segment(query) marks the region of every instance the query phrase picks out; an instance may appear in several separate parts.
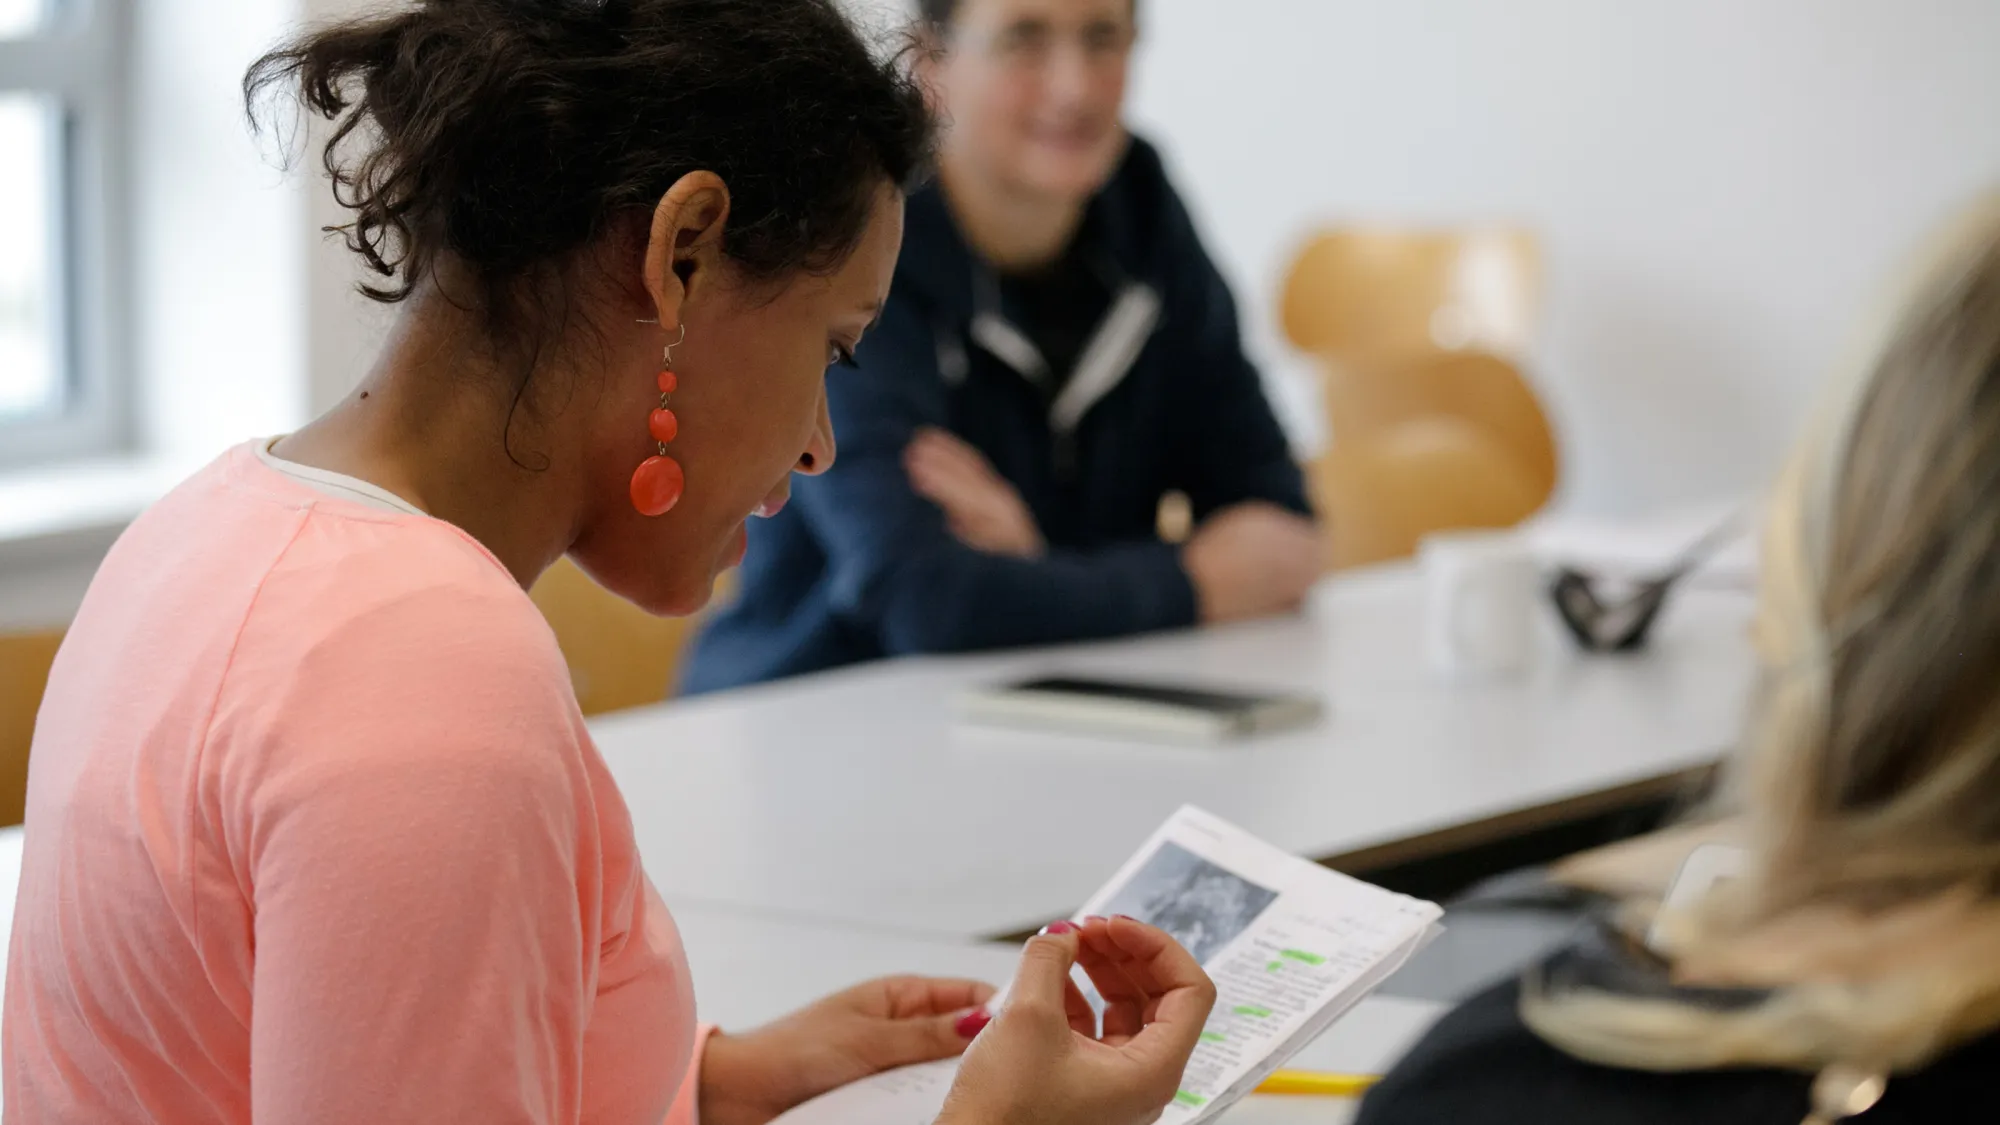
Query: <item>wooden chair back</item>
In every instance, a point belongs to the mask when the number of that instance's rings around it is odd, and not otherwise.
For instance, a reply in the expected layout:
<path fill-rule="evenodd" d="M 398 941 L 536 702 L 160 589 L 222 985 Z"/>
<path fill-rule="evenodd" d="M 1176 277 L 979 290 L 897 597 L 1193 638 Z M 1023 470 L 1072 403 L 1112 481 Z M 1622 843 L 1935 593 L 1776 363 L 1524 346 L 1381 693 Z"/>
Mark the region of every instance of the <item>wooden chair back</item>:
<path fill-rule="evenodd" d="M 62 630 L 0 634 L 0 827 L 23 823 L 29 755 L 38 710 L 53 661 L 63 636 Z"/>
<path fill-rule="evenodd" d="M 1347 367 L 1324 372 L 1323 393 L 1327 429 L 1334 445 L 1364 441 L 1416 420 L 1431 418 L 1456 418 L 1476 428 L 1514 459 L 1538 493 L 1537 507 L 1553 493 L 1559 481 L 1559 453 L 1553 427 L 1539 399 L 1517 366 L 1499 356 L 1481 352 L 1442 352 L 1416 355 L 1376 373 L 1363 374 Z"/>
<path fill-rule="evenodd" d="M 586 715 L 655 703 L 668 698 L 693 627 L 690 619 L 658 618 L 606 591 L 565 557 L 547 571 L 530 593 L 549 621 L 568 663 L 580 706 Z"/>
<path fill-rule="evenodd" d="M 1309 467 L 1309 479 L 1326 534 L 1330 570 L 1410 557 L 1424 535 L 1444 529 L 1511 527 L 1540 507 L 1547 494 L 1517 460 L 1485 431 L 1455 416 L 1434 416 L 1414 420 L 1358 442 L 1336 446 Z"/>
<path fill-rule="evenodd" d="M 1281 323 L 1292 343 L 1302 351 L 1348 365 L 1370 366 L 1426 352 L 1480 350 L 1517 358 L 1526 353 L 1538 313 L 1541 276 L 1538 246 L 1532 233 L 1512 227 L 1478 227 L 1462 230 L 1415 230 L 1355 227 L 1325 230 L 1309 237 L 1287 274 L 1281 298 Z"/>

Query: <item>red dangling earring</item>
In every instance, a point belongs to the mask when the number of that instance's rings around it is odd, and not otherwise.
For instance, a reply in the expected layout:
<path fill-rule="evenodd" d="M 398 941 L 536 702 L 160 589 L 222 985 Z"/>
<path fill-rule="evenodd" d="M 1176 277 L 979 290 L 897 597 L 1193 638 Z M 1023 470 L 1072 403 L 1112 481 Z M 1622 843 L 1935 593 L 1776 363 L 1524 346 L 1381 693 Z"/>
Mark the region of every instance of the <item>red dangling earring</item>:
<path fill-rule="evenodd" d="M 657 453 L 645 459 L 635 470 L 630 482 L 630 498 L 635 509 L 644 516 L 655 517 L 666 513 L 675 506 L 683 494 L 685 481 L 682 466 L 668 454 L 667 445 L 677 437 L 679 420 L 670 408 L 670 397 L 677 388 L 677 377 L 672 368 L 671 350 L 685 339 L 685 328 L 683 324 L 678 339 L 664 348 L 663 367 L 656 378 L 661 401 L 649 416 L 648 429 L 657 446 Z"/>

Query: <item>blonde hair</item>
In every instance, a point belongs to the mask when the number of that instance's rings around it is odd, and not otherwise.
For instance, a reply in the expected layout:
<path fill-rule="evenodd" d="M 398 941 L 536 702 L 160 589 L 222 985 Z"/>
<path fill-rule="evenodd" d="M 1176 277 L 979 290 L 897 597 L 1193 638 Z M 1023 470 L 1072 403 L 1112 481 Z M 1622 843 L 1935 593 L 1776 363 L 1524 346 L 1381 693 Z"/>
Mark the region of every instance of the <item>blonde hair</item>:
<path fill-rule="evenodd" d="M 1673 925 L 1675 961 L 1703 978 L 1773 990 L 1765 1002 L 1724 1012 L 1666 1000 L 1526 988 L 1522 1013 L 1541 1035 L 1577 1056 L 1657 1070 L 1756 1064 L 1814 1068 L 1840 1062 L 1905 1071 L 2000 1023 L 2000 194 L 1947 229 L 1873 359 L 1836 389 L 1783 472 L 1771 501 L 1758 625 L 1766 672 L 1755 719 L 1729 784 L 1751 835 L 1750 872 Z"/>

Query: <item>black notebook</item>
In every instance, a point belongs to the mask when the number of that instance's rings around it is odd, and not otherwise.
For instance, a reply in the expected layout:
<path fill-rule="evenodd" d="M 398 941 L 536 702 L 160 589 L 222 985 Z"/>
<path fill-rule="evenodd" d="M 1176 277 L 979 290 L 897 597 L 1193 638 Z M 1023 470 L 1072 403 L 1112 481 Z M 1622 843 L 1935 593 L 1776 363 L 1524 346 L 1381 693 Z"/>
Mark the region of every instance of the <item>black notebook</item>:
<path fill-rule="evenodd" d="M 962 712 L 971 721 L 1004 725 L 1032 726 L 1188 742 L 1212 743 L 1309 725 L 1322 717 L 1324 707 L 1318 698 L 1304 695 L 1263 693 L 1201 685 L 1051 676 L 971 692 L 962 699 Z"/>

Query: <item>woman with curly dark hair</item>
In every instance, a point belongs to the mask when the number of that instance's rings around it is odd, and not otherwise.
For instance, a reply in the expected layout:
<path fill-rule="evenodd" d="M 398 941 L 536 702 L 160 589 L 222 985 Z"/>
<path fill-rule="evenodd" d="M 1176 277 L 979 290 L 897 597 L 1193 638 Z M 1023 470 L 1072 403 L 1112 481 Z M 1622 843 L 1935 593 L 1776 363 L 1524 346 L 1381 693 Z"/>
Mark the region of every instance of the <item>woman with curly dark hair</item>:
<path fill-rule="evenodd" d="M 428 0 L 309 33 L 260 60 L 245 83 L 249 99 L 288 92 L 335 126 L 323 162 L 352 220 L 340 231 L 375 277 L 363 290 L 402 311 L 380 361 L 353 395 L 297 433 L 233 449 L 136 521 L 105 561 L 58 659 L 36 730 L 24 862 L 7 977 L 4 1056 L 8 1118 L 41 1122 L 414 1122 L 763 1123 L 818 1092 L 896 1065 L 958 1054 L 976 1036 L 943 1120 L 959 1123 L 1148 1121 L 1170 1099 L 1214 993 L 1196 964 L 1159 932 L 1125 921 L 1068 927 L 1032 942 L 1012 1002 L 987 1028 L 985 985 L 905 978 L 859 986 L 761 1031 L 722 1037 L 698 1026 L 679 936 L 640 868 L 632 821 L 582 722 L 561 655 L 524 589 L 565 553 L 612 590 L 655 612 L 692 612 L 744 550 L 744 521 L 782 509 L 792 472 L 821 473 L 835 460 L 823 380 L 855 348 L 883 305 L 901 238 L 904 189 L 926 160 L 931 129 L 920 98 L 894 63 L 874 58 L 828 0 Z M 1113 1003 L 1101 1035 L 1076 1012 L 1070 965 L 1081 962 Z"/>

